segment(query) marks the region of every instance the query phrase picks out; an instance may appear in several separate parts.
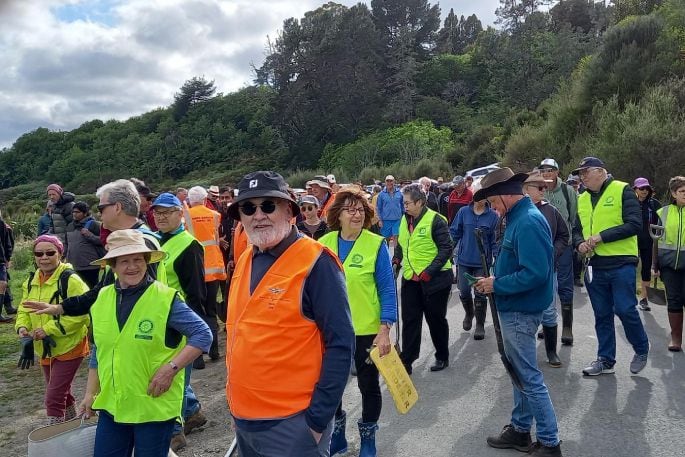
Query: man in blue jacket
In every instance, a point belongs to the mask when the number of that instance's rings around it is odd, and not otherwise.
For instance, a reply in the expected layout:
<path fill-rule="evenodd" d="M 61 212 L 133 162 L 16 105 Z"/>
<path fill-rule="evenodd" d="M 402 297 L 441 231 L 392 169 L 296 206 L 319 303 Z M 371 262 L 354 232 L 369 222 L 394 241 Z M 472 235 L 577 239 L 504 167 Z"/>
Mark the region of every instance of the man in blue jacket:
<path fill-rule="evenodd" d="M 488 205 L 486 200 L 472 202 L 459 210 L 450 227 L 450 235 L 456 248 L 455 263 L 457 265 L 459 296 L 465 311 L 465 316 L 463 322 L 463 329 L 467 331 L 471 330 L 474 314 L 476 319 L 476 328 L 473 336 L 475 340 L 481 340 L 485 338 L 484 324 L 486 316 L 487 302 L 487 297 L 476 291 L 474 300 L 471 290 L 471 286 L 464 273 L 477 277 L 484 276 L 480 254 L 475 237 L 476 229 L 481 230 L 484 234 L 484 242 L 489 265 L 496 250 L 496 233 L 499 217 Z"/>
<path fill-rule="evenodd" d="M 404 213 L 404 208 L 402 192 L 395 184 L 395 179 L 392 175 L 388 175 L 385 179 L 386 185 L 377 198 L 377 211 L 379 220 L 378 224 L 380 228 L 380 234 L 384 237 L 391 243 L 397 238 L 399 231 L 400 221 Z"/>
<path fill-rule="evenodd" d="M 511 421 L 498 436 L 487 437 L 487 443 L 494 448 L 512 448 L 522 451 L 529 451 L 532 456 L 556 457 L 561 455 L 557 421 L 549 393 L 537 364 L 536 351 L 536 332 L 542 320 L 542 314 L 552 300 L 553 292 L 553 268 L 554 256 L 550 228 L 544 217 L 528 197 L 523 195 L 522 184 L 529 176 L 523 173 L 515 174 L 508 167 L 492 171 L 481 180 L 481 189 L 474 195 L 475 200 L 487 199 L 493 209 L 506 218 L 506 227 L 495 264 L 494 275 L 479 280 L 474 287 L 482 294 L 494 294 L 497 304 L 502 336 L 506 355 L 522 384 L 522 390 L 515 386 L 513 390 L 514 402 Z M 530 434 L 533 418 L 536 422 L 537 443 L 532 444 Z"/>

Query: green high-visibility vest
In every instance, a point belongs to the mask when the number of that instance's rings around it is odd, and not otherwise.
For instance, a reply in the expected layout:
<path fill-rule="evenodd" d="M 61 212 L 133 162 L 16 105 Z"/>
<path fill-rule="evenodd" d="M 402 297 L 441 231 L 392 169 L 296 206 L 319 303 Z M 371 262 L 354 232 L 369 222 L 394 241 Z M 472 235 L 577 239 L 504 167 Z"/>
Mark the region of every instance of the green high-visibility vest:
<path fill-rule="evenodd" d="M 403 266 L 404 266 L 403 275 L 404 279 L 410 280 L 414 274 L 418 275 L 426 269 L 432 262 L 438 254 L 438 249 L 432 237 L 432 228 L 434 217 L 440 217 L 447 222 L 446 218 L 440 214 L 432 210 L 427 208 L 425 213 L 414 227 L 413 233 L 409 233 L 407 218 L 406 214 L 401 220 L 398 241 L 402 249 L 404 259 Z M 441 268 L 441 272 L 452 268 L 448 259 Z"/>
<path fill-rule="evenodd" d="M 628 184 L 620 181 L 614 180 L 604 189 L 593 209 L 590 193 L 586 192 L 580 195 L 578 202 L 578 215 L 582 225 L 583 237 L 587 240 L 590 236 L 599 234 L 604 230 L 624 224 L 622 213 L 622 198 L 624 189 Z M 601 256 L 638 255 L 637 236 L 635 235 L 624 239 L 611 242 L 603 242 L 597 245 L 594 250 L 595 254 Z"/>
<path fill-rule="evenodd" d="M 658 241 L 658 252 L 659 266 L 666 266 L 675 269 L 680 269 L 685 268 L 685 226 L 684 213 L 685 208 L 672 204 L 661 208 L 656 211 L 661 220 L 664 230 L 663 236 Z"/>
<path fill-rule="evenodd" d="M 374 335 L 378 333 L 380 326 L 380 320 L 381 306 L 375 278 L 375 270 L 377 257 L 381 245 L 384 241 L 383 237 L 372 233 L 367 230 L 362 230 L 343 264 L 353 326 L 356 335 Z M 331 249 L 338 256 L 338 242 L 339 232 L 335 231 L 322 236 L 318 241 Z"/>
<path fill-rule="evenodd" d="M 180 370 L 175 376 L 168 391 L 156 398 L 147 394 L 148 385 L 158 369 L 173 359 L 185 345 L 185 337 L 176 348 L 170 348 L 165 345 L 167 322 L 173 300 L 177 291 L 155 280 L 147 289 L 136 303 L 129 317 L 120 331 L 116 316 L 116 292 L 113 284 L 102 288 L 90 311 L 91 315 L 94 341 L 97 347 L 98 373 L 101 389 L 93 404 L 93 409 L 104 410 L 111 414 L 118 423 L 139 423 L 168 420 L 182 417 L 182 404 L 184 388 L 184 370 Z"/>
<path fill-rule="evenodd" d="M 180 281 L 174 267 L 174 262 L 188 247 L 195 239 L 192 235 L 185 230 L 184 230 L 174 235 L 162 245 L 162 249 L 169 255 L 164 261 L 164 267 L 166 274 L 166 284 L 179 292 L 181 299 L 184 299 L 184 293 L 181 287 Z M 204 269 L 201 273 L 204 274 Z"/>

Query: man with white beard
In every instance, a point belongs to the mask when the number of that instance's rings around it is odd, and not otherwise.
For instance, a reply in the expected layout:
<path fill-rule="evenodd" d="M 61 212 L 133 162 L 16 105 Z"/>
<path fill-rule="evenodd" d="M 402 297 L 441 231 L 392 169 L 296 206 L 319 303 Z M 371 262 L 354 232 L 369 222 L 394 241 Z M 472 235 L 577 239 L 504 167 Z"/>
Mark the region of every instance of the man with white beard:
<path fill-rule="evenodd" d="M 234 420 L 239 452 L 242 457 L 311 457 L 328 456 L 334 415 L 343 393 L 348 378 L 355 342 L 342 267 L 334 254 L 317 242 L 299 233 L 291 222 L 299 213 L 299 208 L 288 192 L 287 185 L 281 175 L 267 170 L 247 174 L 238 185 L 239 194 L 228 208 L 229 217 L 240 220 L 253 247 L 237 261 L 229 294 L 226 328 L 227 400 Z"/>

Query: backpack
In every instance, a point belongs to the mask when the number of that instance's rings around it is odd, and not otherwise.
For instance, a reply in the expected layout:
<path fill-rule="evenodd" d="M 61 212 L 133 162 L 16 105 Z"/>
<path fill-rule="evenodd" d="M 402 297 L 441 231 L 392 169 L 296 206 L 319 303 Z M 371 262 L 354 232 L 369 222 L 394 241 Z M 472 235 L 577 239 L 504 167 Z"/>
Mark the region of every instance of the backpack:
<path fill-rule="evenodd" d="M 63 270 L 58 279 L 58 287 L 56 292 L 54 293 L 49 302 L 51 304 L 58 304 L 67 298 L 69 278 L 76 272 L 73 270 L 68 268 Z M 62 334 L 66 336 L 66 331 L 60 321 L 60 316 L 52 316 L 56 323 L 56 325 Z M 32 281 L 35 275 L 36 271 L 33 271 L 29 274 L 27 286 L 27 293 L 30 293 L 32 286 Z M 62 300 L 55 301 L 59 299 Z"/>

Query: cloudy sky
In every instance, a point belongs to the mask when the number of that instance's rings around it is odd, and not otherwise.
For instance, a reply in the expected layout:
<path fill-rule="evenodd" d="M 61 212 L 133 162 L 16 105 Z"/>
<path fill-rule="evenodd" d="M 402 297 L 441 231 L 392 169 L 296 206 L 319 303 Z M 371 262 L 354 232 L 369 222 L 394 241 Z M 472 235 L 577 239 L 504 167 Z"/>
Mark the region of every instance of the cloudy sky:
<path fill-rule="evenodd" d="M 3 60 L 0 70 L 0 148 L 9 146 L 22 134 L 40 127 L 64 130 L 72 129 L 91 119 L 124 119 L 171 103 L 174 94 L 187 79 L 202 75 L 215 83 L 219 92 L 229 93 L 252 82 L 251 64 L 258 66 L 262 64 L 267 36 L 276 37 L 284 19 L 291 17 L 301 18 L 305 12 L 316 8 L 326 2 L 318 0 L 0 0 L 0 50 Z M 451 7 L 458 14 L 477 14 L 484 24 L 493 24 L 499 0 L 439 0 L 444 17 Z M 349 6 L 358 3 L 353 0 L 337 0 Z"/>

